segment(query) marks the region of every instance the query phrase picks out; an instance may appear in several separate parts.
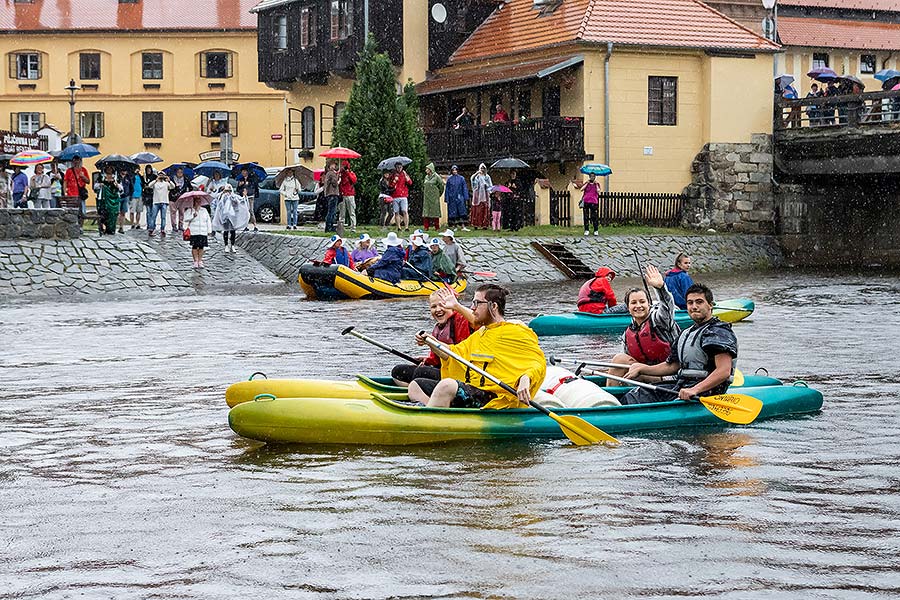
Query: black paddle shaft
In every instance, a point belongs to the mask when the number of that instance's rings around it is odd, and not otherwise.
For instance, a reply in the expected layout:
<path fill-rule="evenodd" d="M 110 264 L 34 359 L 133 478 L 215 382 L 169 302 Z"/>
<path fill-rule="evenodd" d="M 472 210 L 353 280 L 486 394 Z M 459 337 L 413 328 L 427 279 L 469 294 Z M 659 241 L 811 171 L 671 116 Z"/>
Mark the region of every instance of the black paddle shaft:
<path fill-rule="evenodd" d="M 356 331 L 354 326 L 350 326 L 343 330 L 341 334 L 343 335 L 350 334 L 362 340 L 372 344 L 405 360 L 417 365 L 421 364 L 421 359 L 416 358 L 383 344 Z"/>
<path fill-rule="evenodd" d="M 652 302 L 649 287 L 646 280 L 644 276 L 643 269 L 638 253 L 637 249 L 633 248 L 632 251 L 637 264 L 638 273 L 642 280 L 643 285 L 647 295 L 648 302 Z"/>

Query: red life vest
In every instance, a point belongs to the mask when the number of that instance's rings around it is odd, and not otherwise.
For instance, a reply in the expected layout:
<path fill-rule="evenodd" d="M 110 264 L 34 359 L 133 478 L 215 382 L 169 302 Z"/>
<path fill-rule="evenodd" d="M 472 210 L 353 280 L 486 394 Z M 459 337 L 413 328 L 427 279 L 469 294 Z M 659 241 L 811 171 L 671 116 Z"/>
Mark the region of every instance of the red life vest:
<path fill-rule="evenodd" d="M 630 325 L 625 332 L 625 341 L 628 355 L 644 364 L 652 365 L 664 362 L 670 354 L 671 345 L 655 332 L 651 324 L 651 319 L 647 318 L 637 331 Z"/>

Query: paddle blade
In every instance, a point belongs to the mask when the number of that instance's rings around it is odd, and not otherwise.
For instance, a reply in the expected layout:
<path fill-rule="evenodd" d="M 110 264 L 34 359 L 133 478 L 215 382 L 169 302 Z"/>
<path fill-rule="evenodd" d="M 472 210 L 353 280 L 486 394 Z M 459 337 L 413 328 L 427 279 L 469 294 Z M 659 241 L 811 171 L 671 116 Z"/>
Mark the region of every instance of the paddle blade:
<path fill-rule="evenodd" d="M 580 417 L 572 415 L 560 416 L 550 411 L 549 416 L 559 424 L 563 432 L 571 441 L 577 445 L 588 445 L 601 443 L 617 445 L 620 443 L 617 439 L 601 430 Z"/>
<path fill-rule="evenodd" d="M 743 373 L 739 369 L 735 369 L 731 386 L 741 387 L 745 384 L 745 379 Z"/>
<path fill-rule="evenodd" d="M 700 398 L 701 403 L 716 416 L 725 421 L 737 424 L 748 424 L 753 422 L 761 411 L 763 404 L 759 399 L 743 394 L 724 394 Z"/>
<path fill-rule="evenodd" d="M 494 277 L 496 277 L 496 273 L 491 271 L 473 271 L 472 274 L 478 276 L 489 278 Z"/>

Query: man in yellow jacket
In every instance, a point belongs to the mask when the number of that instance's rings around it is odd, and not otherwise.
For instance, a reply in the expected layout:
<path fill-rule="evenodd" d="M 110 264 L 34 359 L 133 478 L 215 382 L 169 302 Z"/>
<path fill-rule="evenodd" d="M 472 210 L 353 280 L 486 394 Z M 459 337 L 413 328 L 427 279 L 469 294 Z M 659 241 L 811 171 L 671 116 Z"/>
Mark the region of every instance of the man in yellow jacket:
<path fill-rule="evenodd" d="M 437 353 L 441 360 L 441 380 L 415 379 L 409 385 L 409 399 L 433 407 L 451 407 L 497 409 L 523 407 L 537 393 L 545 377 L 546 360 L 534 332 L 521 322 L 504 320 L 506 298 L 510 292 L 496 284 L 483 284 L 477 289 L 471 306 L 475 326 L 480 328 L 463 341 L 450 346 L 451 350 L 515 389 L 518 394 L 512 395 L 496 384 L 450 357 Z M 463 310 L 456 297 L 448 291 L 444 298 L 444 307 L 449 310 Z M 424 339 L 417 336 L 416 342 L 424 346 Z"/>

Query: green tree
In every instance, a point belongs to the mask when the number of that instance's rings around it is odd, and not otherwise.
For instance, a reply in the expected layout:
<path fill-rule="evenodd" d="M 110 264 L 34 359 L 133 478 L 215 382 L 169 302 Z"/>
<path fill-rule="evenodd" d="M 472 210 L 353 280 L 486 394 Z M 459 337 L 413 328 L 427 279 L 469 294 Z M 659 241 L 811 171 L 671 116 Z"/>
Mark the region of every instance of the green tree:
<path fill-rule="evenodd" d="M 346 106 L 336 126 L 333 138 L 334 144 L 351 148 L 362 154 L 362 158 L 353 161 L 353 167 L 359 179 L 356 186 L 357 202 L 357 215 L 360 222 L 371 223 L 377 221 L 381 208 L 378 198 L 381 173 L 376 167 L 380 161 L 391 156 L 404 155 L 414 160 L 407 170 L 414 182 L 414 189 L 420 192 L 427 159 L 423 132 L 418 125 L 418 102 L 411 82 L 406 85 L 402 96 L 398 96 L 395 69 L 387 54 L 379 52 L 374 38 L 370 35 L 356 65 L 356 77 Z"/>

